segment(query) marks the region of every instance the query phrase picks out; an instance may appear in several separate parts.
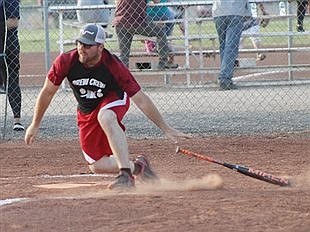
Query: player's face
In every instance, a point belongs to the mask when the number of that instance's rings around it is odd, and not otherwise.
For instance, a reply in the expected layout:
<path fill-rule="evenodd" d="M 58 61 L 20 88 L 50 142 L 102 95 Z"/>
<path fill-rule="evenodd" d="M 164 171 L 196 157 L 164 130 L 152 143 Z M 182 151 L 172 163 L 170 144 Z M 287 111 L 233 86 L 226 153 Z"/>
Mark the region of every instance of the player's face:
<path fill-rule="evenodd" d="M 91 67 L 98 63 L 101 57 L 101 53 L 102 49 L 101 50 L 102 45 L 99 44 L 95 45 L 90 45 L 84 44 L 80 42 L 77 42 L 77 48 L 79 56 L 79 60 L 81 63 Z"/>

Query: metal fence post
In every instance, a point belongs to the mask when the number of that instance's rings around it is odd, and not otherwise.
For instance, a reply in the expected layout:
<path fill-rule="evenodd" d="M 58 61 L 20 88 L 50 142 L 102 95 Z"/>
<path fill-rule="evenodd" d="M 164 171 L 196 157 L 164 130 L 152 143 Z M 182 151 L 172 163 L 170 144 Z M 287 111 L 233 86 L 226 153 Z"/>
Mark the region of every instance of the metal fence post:
<path fill-rule="evenodd" d="M 45 69 L 46 73 L 47 73 L 50 67 L 50 50 L 49 33 L 48 12 L 48 0 L 43 0 L 43 11 L 44 23 L 45 41 Z"/>
<path fill-rule="evenodd" d="M 288 31 L 291 32 L 293 31 L 292 22 L 292 18 L 290 17 L 292 14 L 292 6 L 287 1 L 286 3 L 286 11 L 289 16 L 287 19 L 288 19 L 287 24 L 288 22 Z M 288 37 L 288 48 L 290 49 L 292 47 L 293 41 L 293 37 L 291 33 L 290 34 Z M 292 64 L 292 53 L 289 49 L 288 54 L 288 66 L 290 67 Z M 293 72 L 291 68 L 289 68 L 288 74 L 288 78 L 289 80 L 293 80 Z"/>

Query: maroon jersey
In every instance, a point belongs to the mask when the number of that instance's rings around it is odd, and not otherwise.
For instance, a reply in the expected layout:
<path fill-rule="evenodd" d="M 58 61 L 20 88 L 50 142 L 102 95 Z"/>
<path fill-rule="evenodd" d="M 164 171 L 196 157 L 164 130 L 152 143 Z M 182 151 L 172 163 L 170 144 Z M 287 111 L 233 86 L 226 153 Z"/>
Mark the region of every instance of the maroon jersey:
<path fill-rule="evenodd" d="M 79 62 L 77 49 L 75 49 L 58 56 L 53 63 L 48 73 L 48 77 L 51 82 L 56 85 L 60 85 L 66 77 L 73 91 L 74 95 L 78 102 L 78 107 L 81 112 L 85 113 L 89 113 L 95 109 L 104 97 L 111 93 L 116 93 L 119 99 L 123 99 L 124 93 L 125 91 L 130 97 L 137 93 L 141 88 L 128 69 L 116 56 L 111 54 L 105 49 L 103 50 L 101 60 L 93 67 L 86 67 L 81 63 Z"/>
<path fill-rule="evenodd" d="M 118 25 L 127 27 L 135 27 L 133 28 L 140 26 L 144 21 L 146 17 L 146 9 L 147 5 L 146 0 L 117 0 L 113 23 L 116 27 Z"/>

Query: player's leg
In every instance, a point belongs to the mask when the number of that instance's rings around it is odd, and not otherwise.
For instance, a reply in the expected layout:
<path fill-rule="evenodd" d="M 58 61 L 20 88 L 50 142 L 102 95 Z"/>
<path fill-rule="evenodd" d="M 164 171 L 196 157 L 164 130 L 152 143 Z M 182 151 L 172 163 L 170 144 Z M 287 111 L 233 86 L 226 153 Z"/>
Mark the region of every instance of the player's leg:
<path fill-rule="evenodd" d="M 106 96 L 97 107 L 91 113 L 86 114 L 78 110 L 78 117 L 77 115 L 80 138 L 80 143 L 84 156 L 84 157 L 89 164 L 92 171 L 97 172 L 119 172 L 119 174 L 109 187 L 111 188 L 122 187 L 135 187 L 134 178 L 132 174 L 132 166 L 129 161 L 127 142 L 124 131 L 125 129 L 121 122 L 129 107 L 129 99 L 125 93 L 121 100 L 115 92 Z M 107 159 L 106 157 L 112 156 L 112 153 L 114 157 Z"/>
<path fill-rule="evenodd" d="M 110 147 L 113 154 L 109 159 L 100 159 L 97 163 L 98 169 L 100 164 L 102 167 L 107 166 L 115 168 L 115 163 L 120 171 L 120 175 L 117 177 L 116 181 L 109 186 L 113 188 L 116 186 L 123 185 L 123 181 L 131 181 L 132 175 L 141 176 L 142 180 L 150 180 L 157 179 L 156 175 L 152 169 L 149 162 L 146 157 L 141 155 L 137 157 L 132 161 L 129 160 L 129 154 L 128 147 L 127 138 L 125 134 L 125 129 L 121 122 L 124 116 L 128 109 L 129 105 L 129 98 L 125 95 L 123 100 L 115 101 L 114 104 L 108 104 L 101 108 L 98 114 L 98 121 L 107 138 Z M 115 106 L 117 101 L 121 105 Z M 120 177 L 122 179 L 120 182 Z"/>
<path fill-rule="evenodd" d="M 113 154 L 114 154 L 119 169 L 130 169 L 129 159 L 128 154 L 129 154 L 127 141 L 125 133 L 119 124 L 115 112 L 109 109 L 101 109 L 98 114 L 98 120 L 100 125 L 102 129 L 106 135 Z"/>
<path fill-rule="evenodd" d="M 118 173 L 119 171 L 119 167 L 114 155 L 110 155 L 112 156 L 104 156 L 98 160 L 93 163 L 89 164 L 89 166 L 90 170 L 94 173 Z M 134 172 L 135 166 L 133 161 L 129 161 L 130 168 L 132 173 Z"/>
<path fill-rule="evenodd" d="M 134 182 L 132 174 L 148 178 L 150 171 L 150 167 L 149 162 L 143 162 L 146 160 L 137 157 L 134 161 L 130 161 L 128 157 L 128 152 L 127 139 L 124 132 L 125 128 L 121 122 L 129 107 L 129 98 L 125 95 L 123 99 L 119 99 L 116 95 L 107 96 L 95 110 L 89 114 L 84 114 L 78 111 L 78 122 L 81 146 L 85 160 L 88 162 L 90 170 L 95 173 L 116 173 L 120 172 L 120 174 L 113 183 L 119 185 L 119 180 L 121 187 L 129 187 L 134 186 Z"/>
<path fill-rule="evenodd" d="M 101 126 L 107 137 L 109 144 L 114 155 L 109 161 L 105 159 L 105 163 L 110 161 L 110 163 L 116 161 L 118 167 L 121 173 L 116 177 L 116 180 L 109 185 L 110 189 L 121 187 L 132 187 L 134 184 L 134 179 L 133 174 L 141 174 L 142 178 L 147 179 L 156 179 L 156 176 L 150 167 L 148 160 L 144 156 L 140 156 L 135 159 L 134 163 L 129 160 L 129 154 L 127 140 L 125 133 L 123 129 L 120 125 L 117 118 L 117 114 L 113 110 L 109 109 L 101 109 L 98 115 L 98 120 Z"/>

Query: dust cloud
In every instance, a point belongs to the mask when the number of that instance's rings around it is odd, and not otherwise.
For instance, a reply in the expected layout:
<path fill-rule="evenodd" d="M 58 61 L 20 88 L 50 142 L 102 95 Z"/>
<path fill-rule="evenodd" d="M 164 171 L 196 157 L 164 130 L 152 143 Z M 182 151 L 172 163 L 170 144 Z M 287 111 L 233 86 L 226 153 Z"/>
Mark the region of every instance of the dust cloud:
<path fill-rule="evenodd" d="M 217 174 L 210 174 L 201 178 L 195 179 L 191 179 L 180 181 L 181 180 L 175 181 L 168 180 L 166 179 L 162 179 L 153 183 L 149 184 L 144 183 L 142 184 L 137 184 L 136 194 L 137 193 L 155 192 L 166 191 L 193 191 L 208 190 L 219 189 L 223 187 L 223 179 Z"/>
<path fill-rule="evenodd" d="M 293 186 L 300 187 L 310 187 L 310 170 L 306 172 L 305 173 L 295 177 L 295 178 L 292 179 L 293 185 Z"/>

